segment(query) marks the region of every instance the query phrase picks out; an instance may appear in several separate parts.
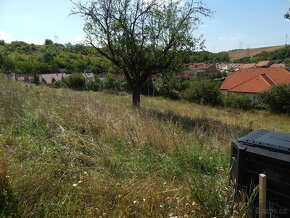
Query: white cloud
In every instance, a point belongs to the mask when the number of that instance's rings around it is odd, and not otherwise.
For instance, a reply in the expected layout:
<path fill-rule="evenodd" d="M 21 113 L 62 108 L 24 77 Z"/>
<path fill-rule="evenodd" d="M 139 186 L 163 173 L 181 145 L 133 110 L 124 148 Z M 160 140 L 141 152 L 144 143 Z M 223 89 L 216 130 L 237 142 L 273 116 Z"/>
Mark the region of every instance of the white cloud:
<path fill-rule="evenodd" d="M 79 44 L 84 43 L 86 39 L 84 36 L 79 36 L 75 37 L 72 41 L 72 43 Z"/>
<path fill-rule="evenodd" d="M 9 34 L 6 32 L 2 30 L 0 30 L 0 40 L 5 40 L 6 42 L 10 42 L 11 41 L 11 37 L 10 34 Z"/>

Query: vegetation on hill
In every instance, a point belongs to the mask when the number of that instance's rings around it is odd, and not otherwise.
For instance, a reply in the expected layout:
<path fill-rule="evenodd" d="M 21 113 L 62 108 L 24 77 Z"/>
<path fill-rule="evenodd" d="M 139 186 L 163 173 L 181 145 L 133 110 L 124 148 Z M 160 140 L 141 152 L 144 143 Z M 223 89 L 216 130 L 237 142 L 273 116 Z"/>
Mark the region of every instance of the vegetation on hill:
<path fill-rule="evenodd" d="M 188 52 L 186 60 L 186 63 L 205 63 L 212 64 L 229 62 L 230 61 L 229 54 L 228 52 L 224 52 L 214 53 L 207 51 L 198 51 L 196 52 Z"/>
<path fill-rule="evenodd" d="M 229 56 L 232 61 L 243 58 L 250 57 L 254 56 L 264 51 L 270 52 L 285 47 L 285 45 L 280 45 L 282 46 L 278 46 L 264 47 L 258 48 L 242 49 L 238 49 L 227 52 L 229 53 Z"/>
<path fill-rule="evenodd" d="M 277 49 L 273 51 L 263 51 L 251 57 L 244 57 L 233 61 L 233 62 L 242 63 L 256 63 L 260 61 L 272 61 L 275 63 L 283 63 L 290 64 L 290 46 L 288 45 L 289 46 L 284 46 L 281 48 Z"/>
<path fill-rule="evenodd" d="M 142 97 L 143 105 L 142 109 L 136 110 L 130 107 L 130 97 L 126 95 L 122 96 L 105 94 L 100 92 L 78 92 L 65 89 L 56 89 L 8 81 L 0 79 L 0 148 L 1 152 L 0 171 L 0 216 L 34 216 L 38 217 L 83 216 L 105 217 L 146 216 L 156 217 L 167 216 L 191 216 L 198 217 L 229 216 L 239 212 L 237 207 L 232 212 L 231 190 L 228 184 L 230 153 L 230 142 L 254 129 L 269 129 L 290 133 L 289 117 L 274 115 L 264 112 L 239 112 L 157 98 Z"/>
<path fill-rule="evenodd" d="M 97 74 L 108 73 L 115 73 L 118 71 L 105 60 L 98 56 L 91 47 L 82 45 L 73 45 L 69 43 L 65 45 L 54 43 L 50 40 L 46 40 L 45 45 L 39 45 L 29 44 L 19 41 L 15 41 L 8 43 L 3 42 L 0 46 L 0 73 L 32 74 L 59 73 L 93 73 Z"/>

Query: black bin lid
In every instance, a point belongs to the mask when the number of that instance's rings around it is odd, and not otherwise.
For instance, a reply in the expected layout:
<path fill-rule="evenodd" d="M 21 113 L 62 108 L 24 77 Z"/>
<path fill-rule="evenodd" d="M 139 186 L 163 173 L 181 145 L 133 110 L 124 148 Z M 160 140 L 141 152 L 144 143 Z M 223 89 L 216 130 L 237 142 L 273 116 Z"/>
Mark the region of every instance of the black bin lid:
<path fill-rule="evenodd" d="M 238 138 L 237 141 L 245 145 L 256 147 L 260 147 L 262 148 L 285 153 L 290 153 L 290 135 L 289 133 L 285 133 L 277 132 L 266 130 L 257 130 L 245 136 Z"/>

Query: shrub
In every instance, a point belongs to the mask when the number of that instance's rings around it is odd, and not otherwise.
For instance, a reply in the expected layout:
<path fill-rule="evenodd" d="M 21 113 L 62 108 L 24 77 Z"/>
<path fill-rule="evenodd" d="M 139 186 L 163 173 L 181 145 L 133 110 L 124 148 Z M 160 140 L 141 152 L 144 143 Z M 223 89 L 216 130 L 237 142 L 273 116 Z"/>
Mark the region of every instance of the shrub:
<path fill-rule="evenodd" d="M 213 105 L 219 105 L 220 103 L 220 99 L 221 93 L 216 83 L 208 80 L 202 80 L 200 81 L 196 81 L 192 82 L 190 87 L 181 93 L 181 97 L 182 99 L 197 103 Z"/>
<path fill-rule="evenodd" d="M 97 91 L 101 90 L 101 85 L 102 85 L 100 80 L 98 79 L 93 80 L 89 79 L 87 79 L 85 84 L 86 90 Z"/>
<path fill-rule="evenodd" d="M 222 102 L 225 107 L 231 107 L 231 108 L 247 110 L 251 109 L 253 107 L 252 102 L 250 98 L 244 95 L 235 94 L 231 93 L 229 93 L 222 96 Z"/>
<path fill-rule="evenodd" d="M 65 78 L 64 81 L 64 82 L 68 88 L 79 90 L 83 90 L 85 89 L 86 81 L 84 77 L 80 74 L 71 74 L 71 75 Z"/>
<path fill-rule="evenodd" d="M 172 75 L 168 74 L 169 75 L 164 75 L 160 76 L 154 81 L 153 86 L 157 93 L 157 95 L 163 96 L 163 97 L 175 99 L 179 98 L 179 93 L 183 90 L 189 86 L 187 85 L 189 85 L 187 80 L 183 80 L 175 78 Z"/>
<path fill-rule="evenodd" d="M 264 104 L 268 110 L 275 113 L 279 113 L 290 114 L 290 85 L 281 84 L 276 86 L 275 86 L 269 90 L 266 91 L 262 93 L 258 96 L 259 102 L 260 103 Z"/>
<path fill-rule="evenodd" d="M 65 83 L 63 81 L 59 80 L 57 82 L 56 80 L 53 84 L 53 87 L 56 88 L 66 88 L 67 87 Z"/>

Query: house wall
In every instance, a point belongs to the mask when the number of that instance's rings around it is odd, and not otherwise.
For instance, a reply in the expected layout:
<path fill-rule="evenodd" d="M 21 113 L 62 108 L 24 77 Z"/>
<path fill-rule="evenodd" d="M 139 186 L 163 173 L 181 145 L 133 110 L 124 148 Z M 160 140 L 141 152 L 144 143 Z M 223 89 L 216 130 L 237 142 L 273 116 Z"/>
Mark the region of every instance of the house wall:
<path fill-rule="evenodd" d="M 230 93 L 238 95 L 243 95 L 248 97 L 252 102 L 253 103 L 257 103 L 258 98 L 257 97 L 259 93 L 248 93 L 234 92 L 230 92 L 226 90 L 221 90 L 221 92 L 225 94 Z"/>

